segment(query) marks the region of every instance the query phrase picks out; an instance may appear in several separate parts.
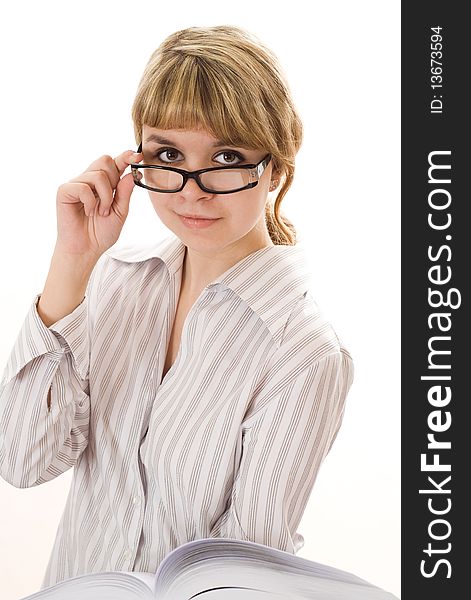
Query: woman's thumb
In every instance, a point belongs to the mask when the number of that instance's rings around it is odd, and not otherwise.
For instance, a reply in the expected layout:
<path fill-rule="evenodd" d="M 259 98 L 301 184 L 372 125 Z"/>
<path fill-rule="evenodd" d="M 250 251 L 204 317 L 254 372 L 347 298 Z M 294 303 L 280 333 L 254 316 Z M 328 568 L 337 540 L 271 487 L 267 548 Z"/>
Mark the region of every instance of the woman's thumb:
<path fill-rule="evenodd" d="M 135 186 L 132 173 L 128 173 L 128 174 L 122 177 L 119 181 L 115 191 L 113 203 L 114 203 L 116 211 L 121 215 L 127 216 L 129 208 L 130 197 Z"/>

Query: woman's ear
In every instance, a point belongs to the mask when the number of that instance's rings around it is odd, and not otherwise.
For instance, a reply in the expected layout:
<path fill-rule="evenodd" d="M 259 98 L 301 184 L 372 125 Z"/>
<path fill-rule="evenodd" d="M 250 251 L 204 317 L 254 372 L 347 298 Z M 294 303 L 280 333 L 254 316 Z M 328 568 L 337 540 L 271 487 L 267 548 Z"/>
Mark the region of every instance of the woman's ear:
<path fill-rule="evenodd" d="M 282 174 L 282 170 L 280 169 L 272 169 L 271 176 L 270 186 L 269 190 L 272 191 L 276 189 L 279 185 Z"/>

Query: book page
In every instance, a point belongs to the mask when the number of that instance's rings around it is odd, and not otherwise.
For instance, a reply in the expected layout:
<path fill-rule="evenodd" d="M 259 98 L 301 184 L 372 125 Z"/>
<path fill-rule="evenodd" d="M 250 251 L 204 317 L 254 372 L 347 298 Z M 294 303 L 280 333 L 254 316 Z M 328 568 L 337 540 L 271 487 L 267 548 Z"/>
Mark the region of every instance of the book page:
<path fill-rule="evenodd" d="M 271 597 L 274 600 L 293 600 L 290 596 L 283 594 L 248 588 L 217 588 L 208 590 L 198 594 L 197 596 L 198 600 L 270 600 Z"/>
<path fill-rule="evenodd" d="M 130 575 L 137 578 L 142 581 L 148 586 L 149 590 L 153 591 L 154 590 L 155 582 L 155 575 L 154 573 L 142 572 L 132 571 L 134 572 L 129 572 Z"/>
<path fill-rule="evenodd" d="M 115 571 L 101 572 L 81 575 L 59 582 L 54 585 L 22 598 L 18 600 L 154 600 L 151 588 L 154 576 L 152 574 Z"/>
<path fill-rule="evenodd" d="M 373 600 L 397 600 L 395 596 L 348 572 L 252 542 L 222 538 L 207 538 L 189 542 L 173 550 L 161 563 L 155 577 L 155 597 L 159 599 L 166 597 L 188 599 L 197 595 L 199 600 L 202 595 L 227 597 L 248 592 L 239 588 L 249 588 L 255 591 L 259 590 L 273 595 L 284 594 L 290 599 L 297 598 L 310 599 L 315 594 L 324 599 Z"/>

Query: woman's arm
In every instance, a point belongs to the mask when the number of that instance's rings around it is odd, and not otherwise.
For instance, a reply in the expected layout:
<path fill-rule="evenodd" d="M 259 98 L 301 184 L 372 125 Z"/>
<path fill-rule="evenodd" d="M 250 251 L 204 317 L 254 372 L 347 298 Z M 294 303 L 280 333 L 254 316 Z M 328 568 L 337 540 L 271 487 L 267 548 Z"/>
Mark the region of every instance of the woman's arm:
<path fill-rule="evenodd" d="M 87 445 L 90 410 L 89 385 L 89 366 L 90 342 L 98 284 L 98 273 L 107 257 L 101 257 L 95 266 L 86 287 L 85 298 L 73 311 L 47 327 L 40 316 L 37 307 L 41 294 L 35 296 L 18 335 L 5 367 L 0 387 L 0 476 L 10 484 L 20 488 L 32 487 L 47 482 L 74 466 Z"/>
<path fill-rule="evenodd" d="M 332 445 L 341 424 L 347 394 L 353 380 L 353 363 L 349 353 L 342 349 L 327 355 L 307 367 L 281 387 L 275 396 L 269 397 L 270 390 L 262 391 L 240 428 L 243 441 L 241 461 L 226 511 L 214 526 L 210 535 L 216 537 L 229 537 L 249 540 L 294 553 L 303 545 L 302 537 L 296 534 L 296 529 L 302 517 L 321 464 Z"/>

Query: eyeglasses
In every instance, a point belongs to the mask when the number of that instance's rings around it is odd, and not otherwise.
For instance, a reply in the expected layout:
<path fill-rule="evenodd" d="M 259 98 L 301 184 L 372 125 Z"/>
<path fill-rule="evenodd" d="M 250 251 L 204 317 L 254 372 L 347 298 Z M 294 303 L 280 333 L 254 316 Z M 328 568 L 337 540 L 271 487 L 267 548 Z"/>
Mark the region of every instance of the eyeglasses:
<path fill-rule="evenodd" d="M 130 166 L 135 184 L 143 188 L 162 193 L 173 193 L 181 191 L 189 179 L 195 179 L 201 189 L 208 193 L 219 194 L 225 194 L 232 193 L 255 187 L 272 157 L 269 153 L 257 164 L 236 165 L 232 166 L 208 168 L 195 171 L 188 171 L 172 167 L 153 165 L 144 165 L 133 162 Z M 137 152 L 141 152 L 143 144 L 140 144 Z"/>

